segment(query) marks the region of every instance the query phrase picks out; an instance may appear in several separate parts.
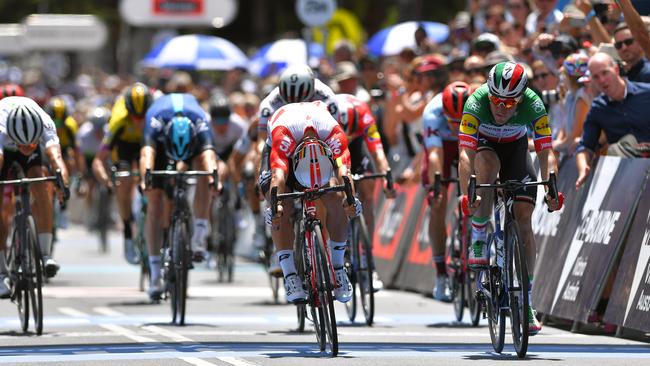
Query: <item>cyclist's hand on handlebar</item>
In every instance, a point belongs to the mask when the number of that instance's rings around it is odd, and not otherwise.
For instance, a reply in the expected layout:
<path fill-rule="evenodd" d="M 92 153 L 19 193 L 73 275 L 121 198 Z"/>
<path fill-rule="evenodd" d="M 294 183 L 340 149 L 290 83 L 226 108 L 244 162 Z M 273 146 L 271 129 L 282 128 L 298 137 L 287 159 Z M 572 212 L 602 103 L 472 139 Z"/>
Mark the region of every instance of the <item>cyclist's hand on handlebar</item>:
<path fill-rule="evenodd" d="M 464 195 L 460 197 L 462 210 L 463 211 L 463 215 L 467 216 L 471 216 L 475 213 L 479 206 L 481 202 L 481 196 L 477 195 L 476 198 L 475 202 L 471 206 L 469 202 L 469 197 L 466 195 Z"/>
<path fill-rule="evenodd" d="M 392 189 L 388 189 L 387 182 L 384 181 L 383 189 L 385 194 L 386 198 L 390 199 L 394 199 L 396 196 L 396 192 L 394 188 Z"/>
<path fill-rule="evenodd" d="M 279 228 L 283 214 L 283 205 L 280 203 L 278 203 L 277 206 L 276 214 L 272 216 L 272 226 L 275 228 Z"/>
<path fill-rule="evenodd" d="M 564 195 L 562 192 L 558 192 L 558 199 L 554 200 L 549 194 L 546 194 L 545 198 L 549 211 L 555 211 L 559 210 L 563 207 L 564 199 Z"/>
<path fill-rule="evenodd" d="M 347 216 L 351 218 L 357 217 L 361 214 L 363 210 L 361 201 L 357 198 L 355 196 L 355 200 L 354 204 L 350 205 L 348 204 L 346 199 L 343 200 L 342 205 L 343 203 L 343 208 Z"/>

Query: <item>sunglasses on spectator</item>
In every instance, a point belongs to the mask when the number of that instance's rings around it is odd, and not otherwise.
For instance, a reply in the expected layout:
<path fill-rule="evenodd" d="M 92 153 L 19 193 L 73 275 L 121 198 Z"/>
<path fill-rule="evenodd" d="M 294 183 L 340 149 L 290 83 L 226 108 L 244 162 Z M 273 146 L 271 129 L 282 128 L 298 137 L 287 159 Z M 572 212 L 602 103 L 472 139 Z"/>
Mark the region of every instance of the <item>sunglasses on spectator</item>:
<path fill-rule="evenodd" d="M 515 106 L 519 102 L 519 98 L 499 98 L 495 96 L 489 95 L 488 94 L 489 99 L 493 105 L 497 106 L 503 105 L 506 109 L 510 109 Z"/>
<path fill-rule="evenodd" d="M 543 72 L 534 75 L 533 80 L 537 80 L 544 79 L 550 75 L 551 74 L 547 72 Z"/>
<path fill-rule="evenodd" d="M 627 39 L 622 41 L 615 42 L 614 45 L 617 50 L 622 48 L 624 43 L 627 46 L 631 46 L 634 42 L 635 40 L 632 38 Z"/>

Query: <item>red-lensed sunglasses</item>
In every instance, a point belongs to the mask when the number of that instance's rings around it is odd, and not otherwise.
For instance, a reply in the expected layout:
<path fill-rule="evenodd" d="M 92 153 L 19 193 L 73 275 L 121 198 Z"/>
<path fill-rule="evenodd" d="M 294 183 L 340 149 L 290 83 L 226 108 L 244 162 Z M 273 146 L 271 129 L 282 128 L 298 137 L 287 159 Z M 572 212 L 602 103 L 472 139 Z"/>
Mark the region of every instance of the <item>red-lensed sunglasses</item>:
<path fill-rule="evenodd" d="M 488 95 L 489 99 L 490 99 L 491 103 L 497 106 L 503 105 L 506 109 L 509 109 L 515 106 L 519 101 L 517 98 L 512 98 L 504 99 L 496 97 L 497 96 Z"/>

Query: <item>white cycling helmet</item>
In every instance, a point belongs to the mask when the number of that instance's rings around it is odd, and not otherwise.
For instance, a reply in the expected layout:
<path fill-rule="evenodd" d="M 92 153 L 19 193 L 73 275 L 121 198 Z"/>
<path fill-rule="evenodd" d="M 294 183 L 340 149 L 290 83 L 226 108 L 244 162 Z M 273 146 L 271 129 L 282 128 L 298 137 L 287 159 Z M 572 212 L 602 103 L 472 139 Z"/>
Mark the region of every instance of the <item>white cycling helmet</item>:
<path fill-rule="evenodd" d="M 7 129 L 7 133 L 14 142 L 19 145 L 28 145 L 37 142 L 40 138 L 43 132 L 43 122 L 40 113 L 31 106 L 23 104 L 15 107 L 8 114 L 6 123 Z"/>
<path fill-rule="evenodd" d="M 280 75 L 279 91 L 282 98 L 288 103 L 296 103 L 310 100 L 314 93 L 314 76 L 312 71 L 308 65 L 299 64 L 290 66 Z"/>
<path fill-rule="evenodd" d="M 293 170 L 294 176 L 300 185 L 306 188 L 320 188 L 328 184 L 333 174 L 334 170 L 331 151 L 325 144 L 315 139 L 307 138 L 297 146 L 292 158 L 293 164 Z"/>
<path fill-rule="evenodd" d="M 489 89 L 489 93 L 494 96 L 500 98 L 516 98 L 524 94 L 528 84 L 528 78 L 523 65 L 518 63 L 508 61 L 496 64 L 489 72 L 487 84 Z"/>

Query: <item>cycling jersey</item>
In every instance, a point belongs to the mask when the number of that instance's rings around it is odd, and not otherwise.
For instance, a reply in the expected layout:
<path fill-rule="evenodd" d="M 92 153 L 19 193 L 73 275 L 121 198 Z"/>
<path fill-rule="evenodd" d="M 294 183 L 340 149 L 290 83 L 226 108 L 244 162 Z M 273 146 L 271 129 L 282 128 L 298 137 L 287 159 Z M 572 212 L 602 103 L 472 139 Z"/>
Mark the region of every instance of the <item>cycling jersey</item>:
<path fill-rule="evenodd" d="M 349 141 L 362 137 L 366 144 L 370 153 L 374 153 L 378 149 L 383 149 L 381 138 L 374 117 L 371 112 L 369 106 L 353 95 L 347 94 L 339 94 L 336 98 L 343 98 L 353 105 L 357 113 L 357 118 L 348 122 L 346 133 Z"/>
<path fill-rule="evenodd" d="M 235 113 L 231 113 L 227 125 L 227 130 L 222 134 L 217 133 L 213 127 L 213 130 L 216 152 L 222 160 L 227 160 L 230 153 L 237 144 L 237 142 L 244 138 L 247 134 L 248 126 L 246 122 L 242 117 Z"/>
<path fill-rule="evenodd" d="M 483 84 L 470 96 L 465 104 L 459 134 L 459 146 L 477 150 L 479 136 L 491 142 L 498 143 L 506 143 L 513 142 L 525 136 L 527 131 L 527 126 L 531 126 L 536 152 L 552 148 L 552 135 L 547 113 L 541 99 L 531 89 L 527 88 L 524 93 L 521 100 L 516 106 L 516 113 L 503 125 L 496 125 L 489 104 L 491 103 L 488 97 L 488 84 Z"/>
<path fill-rule="evenodd" d="M 77 145 L 81 153 L 85 156 L 94 156 L 98 151 L 102 140 L 98 138 L 96 133 L 95 126 L 90 122 L 86 122 L 81 125 L 77 134 Z M 107 124 L 105 127 L 107 128 Z"/>
<path fill-rule="evenodd" d="M 132 144 L 141 144 L 143 134 L 141 126 L 144 122 L 135 122 L 130 116 L 125 104 L 124 96 L 119 96 L 112 109 L 107 131 L 102 142 L 102 147 L 111 149 L 120 142 Z"/>
<path fill-rule="evenodd" d="M 50 116 L 35 102 L 31 99 L 26 97 L 7 97 L 0 100 L 0 154 L 4 154 L 4 149 L 11 150 L 18 150 L 17 146 L 13 140 L 7 135 L 7 118 L 10 111 L 16 107 L 22 105 L 27 105 L 38 112 L 43 123 L 43 132 L 40 138 L 40 143 L 41 147 L 48 148 L 51 146 L 59 144 L 59 139 L 57 136 L 55 125 Z"/>
<path fill-rule="evenodd" d="M 423 135 L 425 148 L 430 149 L 434 147 L 443 147 L 443 141 L 458 141 L 458 131 L 452 131 L 447 118 L 443 112 L 442 93 L 439 93 L 427 104 L 423 112 Z M 455 126 L 459 126 L 457 122 Z"/>
<path fill-rule="evenodd" d="M 76 148 L 76 136 L 78 129 L 78 125 L 76 120 L 73 117 L 69 116 L 62 121 L 58 120 L 54 121 L 59 139 L 62 151 L 64 151 L 70 148 Z"/>
<path fill-rule="evenodd" d="M 280 94 L 279 87 L 275 87 L 269 94 L 260 104 L 259 111 L 259 121 L 258 130 L 267 132 L 269 137 L 266 142 L 269 146 L 271 143 L 270 138 L 272 127 L 268 122 L 272 115 L 281 107 L 287 104 Z M 314 93 L 311 101 L 323 101 L 327 106 L 327 108 L 332 116 L 338 121 L 338 110 L 334 92 L 326 85 L 316 78 L 314 81 Z"/>
<path fill-rule="evenodd" d="M 280 169 L 289 173 L 289 160 L 298 144 L 302 140 L 307 129 L 315 131 L 319 139 L 327 144 L 331 150 L 337 166 L 345 165 L 349 166 L 350 157 L 346 135 L 337 121 L 331 115 L 323 102 L 315 102 L 290 104 L 280 108 L 271 118 L 271 126 L 272 146 L 270 154 L 270 165 L 272 169 Z"/>
<path fill-rule="evenodd" d="M 173 93 L 161 97 L 154 102 L 148 110 L 145 117 L 144 140 L 144 145 L 156 148 L 158 144 L 164 147 L 166 138 L 164 128 L 174 117 L 180 114 L 188 118 L 194 126 L 194 146 L 201 151 L 209 148 L 214 150 L 214 145 L 212 133 L 210 129 L 210 117 L 208 113 L 202 109 L 195 97 L 190 94 L 184 93 Z"/>

